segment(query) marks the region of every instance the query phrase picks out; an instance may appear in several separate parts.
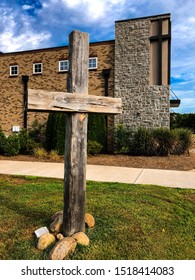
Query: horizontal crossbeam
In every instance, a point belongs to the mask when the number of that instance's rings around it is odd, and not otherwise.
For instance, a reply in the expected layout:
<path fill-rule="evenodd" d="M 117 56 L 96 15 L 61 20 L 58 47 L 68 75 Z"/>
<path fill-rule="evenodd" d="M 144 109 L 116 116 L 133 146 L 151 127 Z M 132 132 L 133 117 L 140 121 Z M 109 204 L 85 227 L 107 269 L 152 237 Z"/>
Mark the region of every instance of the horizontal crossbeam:
<path fill-rule="evenodd" d="M 92 113 L 113 114 L 120 114 L 122 111 L 122 103 L 120 98 L 114 98 L 101 96 L 73 93 L 60 92 L 56 92 L 41 90 L 28 89 L 28 111 L 42 111 L 47 112 L 54 111 L 70 113 L 75 113 L 73 112 L 82 113 Z"/>

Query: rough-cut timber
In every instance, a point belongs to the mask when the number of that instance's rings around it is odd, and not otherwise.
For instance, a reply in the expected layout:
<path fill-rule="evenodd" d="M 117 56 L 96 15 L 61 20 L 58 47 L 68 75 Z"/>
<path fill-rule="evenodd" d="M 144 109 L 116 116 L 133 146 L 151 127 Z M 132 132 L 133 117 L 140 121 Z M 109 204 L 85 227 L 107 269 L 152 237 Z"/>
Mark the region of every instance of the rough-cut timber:
<path fill-rule="evenodd" d="M 88 115 L 79 113 L 71 113 L 67 114 L 66 123 L 65 153 L 65 162 L 64 185 L 64 204 L 63 227 L 63 236 L 70 236 L 77 232 L 85 231 L 85 206 L 86 184 L 86 166 L 87 144 L 87 127 Z M 88 68 L 89 46 L 89 38 L 88 34 L 77 31 L 73 31 L 69 36 L 69 62 L 70 64 L 67 91 L 69 92 L 79 94 L 88 93 Z"/>
<path fill-rule="evenodd" d="M 64 199 L 63 222 L 63 236 L 68 237 L 76 233 L 85 231 L 85 205 L 86 183 L 86 169 L 87 147 L 87 128 L 88 112 L 114 114 L 121 113 L 121 98 L 117 99 L 94 96 L 88 96 L 88 68 L 89 46 L 89 41 L 88 34 L 77 31 L 73 31 L 69 37 L 69 71 L 67 87 L 68 93 L 37 90 L 29 90 L 29 97 L 28 110 L 35 111 L 60 111 L 67 114 L 66 121 L 65 152 L 64 185 Z"/>
<path fill-rule="evenodd" d="M 39 90 L 29 89 L 28 92 L 28 111 L 58 111 L 72 112 L 91 113 L 96 112 L 94 113 L 113 114 L 118 114 L 122 113 L 122 106 L 120 98 L 114 98 L 101 96 L 87 95 L 86 93 L 82 94 L 78 94 L 62 92 L 52 92 L 43 90 Z"/>

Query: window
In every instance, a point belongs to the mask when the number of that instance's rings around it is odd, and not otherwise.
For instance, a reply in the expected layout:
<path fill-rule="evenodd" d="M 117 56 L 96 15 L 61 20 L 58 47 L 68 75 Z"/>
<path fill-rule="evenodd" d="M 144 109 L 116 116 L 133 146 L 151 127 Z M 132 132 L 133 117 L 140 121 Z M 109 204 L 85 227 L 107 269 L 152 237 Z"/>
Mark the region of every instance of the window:
<path fill-rule="evenodd" d="M 59 72 L 65 72 L 69 70 L 69 60 L 60 60 L 59 63 Z M 89 58 L 89 69 L 97 69 L 97 57 L 91 57 L 93 58 Z"/>
<path fill-rule="evenodd" d="M 11 66 L 10 67 L 10 76 L 17 76 L 19 71 L 19 69 L 18 65 L 13 65 Z"/>
<path fill-rule="evenodd" d="M 153 85 L 166 85 L 170 84 L 170 54 L 171 46 L 170 48 L 171 34 L 171 25 L 170 18 L 162 18 L 164 19 L 160 19 L 151 21 L 150 28 L 150 84 Z"/>
<path fill-rule="evenodd" d="M 89 58 L 89 69 L 97 69 L 97 57 L 91 57 L 93 58 Z"/>
<path fill-rule="evenodd" d="M 68 71 L 69 67 L 69 61 L 67 60 L 62 60 L 60 61 L 59 62 L 59 70 L 60 72 L 67 71 Z"/>
<path fill-rule="evenodd" d="M 34 63 L 33 66 L 33 74 L 41 74 L 42 72 L 42 63 Z"/>

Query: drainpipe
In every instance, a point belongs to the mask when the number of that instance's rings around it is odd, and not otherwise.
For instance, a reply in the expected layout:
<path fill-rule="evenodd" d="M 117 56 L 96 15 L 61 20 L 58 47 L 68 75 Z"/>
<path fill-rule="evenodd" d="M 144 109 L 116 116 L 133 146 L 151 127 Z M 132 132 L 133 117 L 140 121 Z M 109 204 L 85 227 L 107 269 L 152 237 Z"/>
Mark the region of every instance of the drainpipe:
<path fill-rule="evenodd" d="M 104 78 L 105 82 L 105 96 L 108 96 L 109 94 L 109 85 L 108 81 L 110 76 L 110 73 L 111 69 L 103 69 L 102 73 L 103 73 Z M 108 133 L 107 136 L 107 145 L 106 149 L 107 151 L 109 150 L 108 137 Z M 108 131 L 108 116 L 104 117 L 106 118 L 106 125 Z"/>
<path fill-rule="evenodd" d="M 108 81 L 110 74 L 111 69 L 103 69 L 103 74 L 105 81 L 105 96 L 108 96 Z"/>
<path fill-rule="evenodd" d="M 23 103 L 24 109 L 23 114 L 24 112 L 23 117 L 24 115 L 23 120 L 23 128 L 26 129 L 27 129 L 27 118 L 28 102 L 28 84 L 29 76 L 25 75 L 22 75 L 22 80 L 24 87 Z"/>

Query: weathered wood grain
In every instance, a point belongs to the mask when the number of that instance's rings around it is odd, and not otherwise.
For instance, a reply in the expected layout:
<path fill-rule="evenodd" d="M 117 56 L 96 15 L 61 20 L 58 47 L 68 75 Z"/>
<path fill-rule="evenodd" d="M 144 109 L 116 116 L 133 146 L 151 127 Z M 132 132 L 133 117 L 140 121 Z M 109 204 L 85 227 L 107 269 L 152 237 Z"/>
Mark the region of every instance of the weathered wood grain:
<path fill-rule="evenodd" d="M 94 113 L 113 114 L 120 114 L 122 111 L 122 104 L 120 98 L 114 98 L 101 96 L 87 95 L 87 93 L 79 94 L 75 93 L 57 92 L 53 92 L 41 90 L 28 89 L 28 110 L 36 111 L 57 111 L 91 113 L 96 112 Z"/>
<path fill-rule="evenodd" d="M 63 226 L 63 236 L 70 236 L 76 232 L 85 231 L 85 222 L 84 218 L 85 214 L 86 179 L 86 170 L 87 148 L 87 126 L 88 114 L 73 113 L 67 114 L 66 123 L 65 152 L 65 161 L 64 184 L 64 203 Z M 68 78 L 68 86 L 67 88 L 68 92 L 77 93 L 77 95 L 83 95 L 83 93 L 88 93 L 88 68 L 89 46 L 89 39 L 88 34 L 77 31 L 73 31 L 69 37 L 69 54 L 70 70 Z"/>
<path fill-rule="evenodd" d="M 122 108 L 121 99 L 100 96 L 88 95 L 88 68 L 89 46 L 89 38 L 88 34 L 77 31 L 73 31 L 69 36 L 69 67 L 67 88 L 67 92 L 57 92 L 28 89 L 28 111 L 58 111 L 67 113 L 66 122 L 65 150 L 64 179 L 64 193 L 63 236 L 70 236 L 75 233 L 85 231 L 85 206 L 86 184 L 86 170 L 87 148 L 87 131 L 88 113 L 121 114 Z"/>

